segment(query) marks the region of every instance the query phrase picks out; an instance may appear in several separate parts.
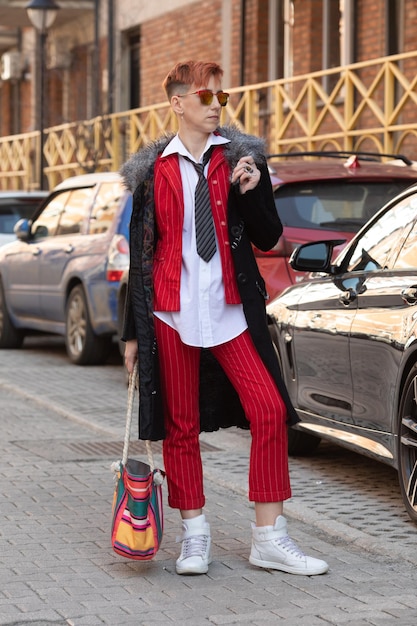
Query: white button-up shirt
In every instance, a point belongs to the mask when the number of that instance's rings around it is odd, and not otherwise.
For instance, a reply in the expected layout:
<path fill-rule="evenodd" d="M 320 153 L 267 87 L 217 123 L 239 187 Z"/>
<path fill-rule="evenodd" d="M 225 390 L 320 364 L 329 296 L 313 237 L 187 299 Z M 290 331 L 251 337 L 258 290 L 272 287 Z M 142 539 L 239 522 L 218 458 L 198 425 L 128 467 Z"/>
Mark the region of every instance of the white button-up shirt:
<path fill-rule="evenodd" d="M 217 250 L 211 260 L 207 264 L 198 254 L 196 248 L 194 198 L 198 175 L 192 163 L 181 157 L 186 156 L 193 161 L 195 160 L 182 143 L 177 134 L 164 150 L 162 157 L 177 152 L 180 156 L 179 161 L 184 197 L 184 217 L 182 237 L 182 261 L 180 295 L 180 312 L 153 312 L 157 317 L 177 331 L 185 344 L 198 347 L 209 347 L 221 344 L 234 338 L 243 332 L 247 327 L 242 304 L 232 305 L 226 304 L 219 248 L 216 237 Z M 204 152 L 212 145 L 228 143 L 228 139 L 211 133 L 207 141 Z M 208 163 L 204 172 L 207 177 Z"/>

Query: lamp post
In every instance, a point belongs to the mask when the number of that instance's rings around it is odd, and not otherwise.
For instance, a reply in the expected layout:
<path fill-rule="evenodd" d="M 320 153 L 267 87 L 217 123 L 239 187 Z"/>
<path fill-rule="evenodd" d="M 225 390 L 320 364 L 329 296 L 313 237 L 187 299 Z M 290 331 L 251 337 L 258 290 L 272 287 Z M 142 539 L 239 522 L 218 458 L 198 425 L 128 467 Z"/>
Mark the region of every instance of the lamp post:
<path fill-rule="evenodd" d="M 53 0 L 32 0 L 26 6 L 27 13 L 30 20 L 39 35 L 39 73 L 40 81 L 38 93 L 38 104 L 39 126 L 40 137 L 39 140 L 39 187 L 42 191 L 44 187 L 44 166 L 45 162 L 44 155 L 44 114 L 45 92 L 45 47 L 48 29 L 50 28 L 55 20 L 57 12 L 59 8 Z"/>

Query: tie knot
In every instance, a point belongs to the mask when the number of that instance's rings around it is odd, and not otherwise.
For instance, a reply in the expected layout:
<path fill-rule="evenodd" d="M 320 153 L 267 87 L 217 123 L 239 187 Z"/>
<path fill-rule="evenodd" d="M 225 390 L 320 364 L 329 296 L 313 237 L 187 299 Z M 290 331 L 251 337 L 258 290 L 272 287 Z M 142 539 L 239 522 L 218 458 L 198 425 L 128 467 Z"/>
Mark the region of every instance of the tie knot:
<path fill-rule="evenodd" d="M 203 167 L 207 164 L 211 157 L 214 147 L 215 146 L 210 146 L 210 148 L 204 153 L 202 161 L 203 165 Z"/>
<path fill-rule="evenodd" d="M 212 152 L 213 152 L 214 146 L 211 146 L 204 154 L 202 159 L 202 163 L 197 163 L 188 157 L 184 155 L 184 158 L 190 162 L 193 165 L 199 176 L 200 177 L 204 176 L 204 169 L 209 160 L 210 160 Z"/>

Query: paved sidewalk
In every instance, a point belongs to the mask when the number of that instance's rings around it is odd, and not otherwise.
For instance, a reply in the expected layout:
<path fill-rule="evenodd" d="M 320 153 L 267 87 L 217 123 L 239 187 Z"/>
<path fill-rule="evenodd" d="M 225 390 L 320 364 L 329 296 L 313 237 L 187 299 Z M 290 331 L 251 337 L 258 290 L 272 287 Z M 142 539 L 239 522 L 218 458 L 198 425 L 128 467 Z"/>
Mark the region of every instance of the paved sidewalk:
<path fill-rule="evenodd" d="M 74 368 L 54 356 L 44 357 L 38 369 L 22 354 L 2 352 L 0 366 L 0 626 L 13 625 L 129 626 L 231 624 L 301 626 L 332 625 L 415 626 L 417 615 L 415 596 L 417 576 L 413 559 L 400 558 L 388 545 L 385 555 L 380 541 L 374 550 L 364 550 L 366 536 L 342 526 L 329 526 L 329 532 L 314 519 L 308 520 L 308 511 L 290 503 L 287 509 L 291 534 L 306 551 L 331 563 L 329 574 L 312 578 L 256 569 L 248 563 L 250 524 L 255 515 L 245 496 L 248 438 L 229 430 L 203 437 L 203 460 L 206 470 L 207 514 L 212 528 L 214 560 L 207 575 L 192 577 L 176 576 L 174 564 L 180 547 L 174 542 L 179 530 L 178 513 L 165 506 L 165 532 L 161 549 L 153 562 L 142 563 L 126 560 L 111 551 L 109 538 L 113 477 L 108 465 L 117 458 L 112 451 L 116 439 L 121 442 L 125 407 L 125 389 L 122 368 Z M 114 386 L 120 386 L 120 395 L 115 397 Z"/>

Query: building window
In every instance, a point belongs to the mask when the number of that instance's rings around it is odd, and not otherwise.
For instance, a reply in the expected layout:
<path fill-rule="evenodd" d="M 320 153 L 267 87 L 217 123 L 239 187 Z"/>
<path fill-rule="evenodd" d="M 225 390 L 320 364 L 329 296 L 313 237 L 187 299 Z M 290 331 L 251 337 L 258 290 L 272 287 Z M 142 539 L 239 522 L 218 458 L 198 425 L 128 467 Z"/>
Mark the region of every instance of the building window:
<path fill-rule="evenodd" d="M 128 40 L 129 54 L 129 84 L 130 88 L 129 93 L 129 109 L 139 108 L 140 104 L 140 32 L 135 32 L 130 35 Z"/>
<path fill-rule="evenodd" d="M 392 55 L 400 53 L 403 49 L 403 26 L 404 4 L 404 0 L 386 0 L 385 7 L 385 15 L 386 17 L 385 22 L 386 26 L 385 45 L 385 55 Z"/>
<path fill-rule="evenodd" d="M 293 37 L 294 15 L 294 4 L 293 0 L 269 0 L 269 41 L 268 80 L 274 80 L 278 78 L 290 78 L 293 74 Z"/>
<path fill-rule="evenodd" d="M 355 16 L 354 14 L 355 4 L 354 0 L 323 0 L 323 28 L 322 51 L 322 65 L 323 69 L 329 69 L 350 64 L 355 61 L 355 52 L 354 48 L 355 34 Z M 323 77 L 323 87 L 328 94 L 338 81 L 339 76 L 335 74 Z"/>
<path fill-rule="evenodd" d="M 328 69 L 353 63 L 355 59 L 355 0 L 323 0 L 322 19 L 322 69 Z M 278 78 L 289 78 L 293 76 L 294 45 L 293 39 L 294 27 L 294 0 L 269 0 L 269 39 L 268 80 L 274 80 Z M 331 79 L 327 76 L 324 80 L 325 86 L 330 87 Z M 390 3 L 396 5 L 395 0 Z"/>

